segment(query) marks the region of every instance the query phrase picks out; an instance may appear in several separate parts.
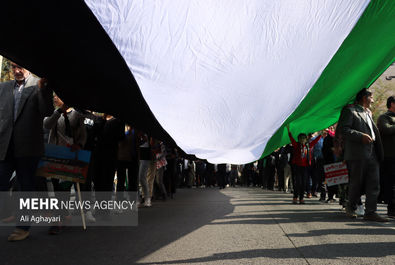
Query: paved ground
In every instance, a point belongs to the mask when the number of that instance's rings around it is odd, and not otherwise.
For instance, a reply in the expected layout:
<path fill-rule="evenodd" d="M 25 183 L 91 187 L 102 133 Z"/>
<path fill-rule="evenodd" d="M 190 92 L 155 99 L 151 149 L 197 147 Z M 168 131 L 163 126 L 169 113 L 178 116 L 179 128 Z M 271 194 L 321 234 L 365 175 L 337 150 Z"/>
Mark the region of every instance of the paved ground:
<path fill-rule="evenodd" d="M 151 208 L 141 209 L 139 213 L 139 227 L 115 228 L 93 227 L 84 232 L 78 227 L 73 227 L 57 236 L 47 235 L 45 228 L 33 228 L 31 237 L 25 242 L 9 243 L 5 240 L 10 229 L 6 227 L 0 228 L 0 264 L 101 264 L 105 265 L 116 264 L 339 264 L 395 264 L 395 222 L 381 224 L 347 219 L 336 204 L 321 204 L 315 199 L 307 200 L 307 205 L 291 205 L 291 194 L 264 191 L 256 188 L 230 188 L 220 191 L 216 189 L 200 189 L 178 190 L 175 199 L 164 203 L 158 202 Z M 385 213 L 383 206 L 379 212 Z"/>

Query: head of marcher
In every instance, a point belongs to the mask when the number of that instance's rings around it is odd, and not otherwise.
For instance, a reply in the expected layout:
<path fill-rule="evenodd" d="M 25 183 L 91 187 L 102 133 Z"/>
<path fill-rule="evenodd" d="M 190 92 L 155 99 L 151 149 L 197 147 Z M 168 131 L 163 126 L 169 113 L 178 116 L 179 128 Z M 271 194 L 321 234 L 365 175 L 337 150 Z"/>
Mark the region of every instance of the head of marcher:
<path fill-rule="evenodd" d="M 30 72 L 17 64 L 13 62 L 11 62 L 11 66 L 12 72 L 14 76 L 17 83 L 20 84 L 25 81 L 25 80 L 30 74 Z"/>
<path fill-rule="evenodd" d="M 304 133 L 300 133 L 298 136 L 298 142 L 304 145 L 305 144 L 306 144 L 308 139 L 306 134 Z"/>
<path fill-rule="evenodd" d="M 387 100 L 387 106 L 388 110 L 394 113 L 395 113 L 395 98 L 394 96 L 390 96 Z"/>
<path fill-rule="evenodd" d="M 372 103 L 374 102 L 373 97 L 373 93 L 366 88 L 363 88 L 362 90 L 357 93 L 355 103 L 360 105 L 365 108 L 370 108 Z"/>

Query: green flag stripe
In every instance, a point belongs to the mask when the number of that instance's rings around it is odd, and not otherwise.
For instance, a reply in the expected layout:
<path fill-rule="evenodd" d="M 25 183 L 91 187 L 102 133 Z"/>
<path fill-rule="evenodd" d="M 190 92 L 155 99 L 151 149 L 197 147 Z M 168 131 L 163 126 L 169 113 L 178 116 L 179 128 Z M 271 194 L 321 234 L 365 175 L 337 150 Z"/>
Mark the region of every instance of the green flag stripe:
<path fill-rule="evenodd" d="M 334 123 L 338 120 L 342 107 L 352 101 L 356 93 L 364 87 L 370 86 L 386 69 L 395 59 L 395 0 L 372 0 L 359 20 L 351 32 L 327 66 L 313 87 L 301 103 L 271 138 L 268 143 L 262 156 L 263 157 L 269 154 L 277 148 L 290 142 L 285 128 L 286 124 L 290 124 L 291 132 L 296 135 L 302 132 L 306 133 L 313 132 L 326 128 Z"/>

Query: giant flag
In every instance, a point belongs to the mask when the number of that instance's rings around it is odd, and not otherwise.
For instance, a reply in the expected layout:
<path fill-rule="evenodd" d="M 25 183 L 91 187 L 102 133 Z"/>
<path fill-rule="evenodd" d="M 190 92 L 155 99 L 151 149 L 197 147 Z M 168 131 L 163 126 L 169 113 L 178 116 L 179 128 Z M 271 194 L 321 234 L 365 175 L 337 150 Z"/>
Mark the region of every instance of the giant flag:
<path fill-rule="evenodd" d="M 160 138 L 175 143 L 186 152 L 214 163 L 244 163 L 254 161 L 289 141 L 284 126 L 289 123 L 293 133 L 318 131 L 337 121 L 341 107 L 350 102 L 359 90 L 370 85 L 395 59 L 395 1 L 391 0 L 276 0 L 160 0 L 87 0 L 83 1 L 25 3 L 25 10 L 20 3 L 7 3 L 7 16 L 0 18 L 0 23 L 7 28 L 0 41 L 0 53 L 25 66 L 40 75 L 48 76 L 60 96 L 75 106 L 111 113 Z"/>

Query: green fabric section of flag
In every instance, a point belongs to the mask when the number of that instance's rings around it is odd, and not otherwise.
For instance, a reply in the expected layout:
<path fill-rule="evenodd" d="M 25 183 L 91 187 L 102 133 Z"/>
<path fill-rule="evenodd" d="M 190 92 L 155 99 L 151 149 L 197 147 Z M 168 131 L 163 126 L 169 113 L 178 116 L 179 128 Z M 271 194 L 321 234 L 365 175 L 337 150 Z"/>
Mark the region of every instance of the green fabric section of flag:
<path fill-rule="evenodd" d="M 342 44 L 317 81 L 310 91 L 296 109 L 271 138 L 266 146 L 262 156 L 263 157 L 269 154 L 277 148 L 290 142 L 285 125 L 290 124 L 291 133 L 296 136 L 300 133 L 308 133 L 317 131 L 328 127 L 333 124 L 338 120 L 342 107 L 352 101 L 359 90 L 365 87 L 369 87 L 388 67 L 395 59 L 395 0 L 372 0 L 351 32 Z"/>

